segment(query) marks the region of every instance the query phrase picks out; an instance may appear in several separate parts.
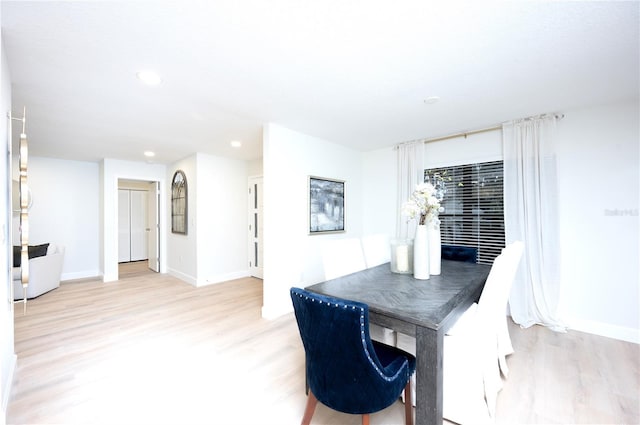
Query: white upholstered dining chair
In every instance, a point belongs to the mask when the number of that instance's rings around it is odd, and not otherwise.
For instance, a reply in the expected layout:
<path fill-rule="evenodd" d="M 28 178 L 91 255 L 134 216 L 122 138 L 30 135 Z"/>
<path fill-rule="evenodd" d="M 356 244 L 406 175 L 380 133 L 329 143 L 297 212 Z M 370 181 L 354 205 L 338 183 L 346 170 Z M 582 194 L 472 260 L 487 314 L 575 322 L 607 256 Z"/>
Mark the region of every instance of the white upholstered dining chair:
<path fill-rule="evenodd" d="M 381 238 L 366 239 L 366 249 L 362 248 L 365 241 L 358 238 L 329 239 L 321 246 L 323 264 L 325 275 L 325 279 L 329 280 L 360 271 L 372 266 L 377 262 L 384 258 L 384 253 L 380 244 L 383 239 Z M 396 334 L 393 330 L 374 324 L 370 324 L 370 335 L 372 339 L 392 346 L 396 346 Z M 386 250 L 388 252 L 389 248 L 387 243 Z"/>
<path fill-rule="evenodd" d="M 511 287 L 525 246 L 518 240 L 505 248 L 499 256 L 495 259 L 478 303 L 474 303 L 444 336 L 443 363 L 443 415 L 446 419 L 462 424 L 494 423 L 497 395 L 502 387 L 502 377 L 507 377 L 506 356 L 514 352 L 507 327 L 506 308 Z M 396 346 L 415 355 L 415 338 L 398 333 Z M 415 398 L 415 376 L 412 380 L 413 401 L 420 403 Z"/>
<path fill-rule="evenodd" d="M 384 234 L 375 234 L 373 235 L 368 235 L 361 238 L 362 247 L 365 259 L 366 267 L 369 268 L 377 266 L 386 263 L 390 262 L 390 240 L 388 235 Z"/>
<path fill-rule="evenodd" d="M 329 280 L 349 274 L 364 270 L 366 267 L 365 259 L 361 243 L 359 238 L 344 238 L 340 239 L 333 239 L 327 240 L 321 245 L 323 268 L 324 266 L 325 279 Z"/>

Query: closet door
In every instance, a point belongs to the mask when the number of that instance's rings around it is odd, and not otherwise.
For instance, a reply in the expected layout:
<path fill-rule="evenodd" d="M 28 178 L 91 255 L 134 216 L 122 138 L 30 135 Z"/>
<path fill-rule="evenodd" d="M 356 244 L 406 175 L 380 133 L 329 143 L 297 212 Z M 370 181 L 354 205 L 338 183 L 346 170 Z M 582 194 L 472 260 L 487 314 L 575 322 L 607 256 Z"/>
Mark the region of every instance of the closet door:
<path fill-rule="evenodd" d="M 130 261 L 137 261 L 148 259 L 147 241 L 148 199 L 148 191 L 142 191 L 132 190 L 130 193 L 130 240 L 131 246 Z"/>
<path fill-rule="evenodd" d="M 130 190 L 119 190 L 118 193 L 118 262 L 129 262 L 131 254 L 130 245 Z"/>

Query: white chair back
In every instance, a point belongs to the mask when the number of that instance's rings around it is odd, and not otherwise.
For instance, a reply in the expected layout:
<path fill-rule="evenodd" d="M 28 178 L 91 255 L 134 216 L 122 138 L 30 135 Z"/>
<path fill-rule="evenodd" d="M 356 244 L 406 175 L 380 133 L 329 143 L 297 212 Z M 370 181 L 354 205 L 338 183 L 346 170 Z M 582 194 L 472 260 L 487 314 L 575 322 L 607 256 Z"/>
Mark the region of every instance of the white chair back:
<path fill-rule="evenodd" d="M 368 268 L 374 267 L 386 263 L 390 261 L 390 244 L 389 236 L 385 234 L 376 234 L 362 237 L 362 246 L 364 254 L 366 266 Z"/>
<path fill-rule="evenodd" d="M 337 239 L 327 240 L 322 246 L 322 258 L 325 275 L 325 279 L 330 280 L 342 276 L 366 269 L 365 258 L 363 252 L 362 246 L 359 238 L 345 238 L 343 239 Z"/>
<path fill-rule="evenodd" d="M 322 256 L 325 275 L 325 279 L 329 280 L 363 270 L 368 267 L 372 267 L 365 259 L 365 252 L 369 253 L 369 262 L 372 264 L 381 260 L 384 256 L 382 249 L 382 245 L 381 238 L 375 237 L 367 240 L 366 247 L 364 250 L 360 239 L 354 238 L 338 239 L 328 240 L 322 247 Z M 371 323 L 370 328 L 371 338 L 389 345 L 395 345 L 396 341 L 396 335 L 394 331 Z M 386 250 L 388 255 L 388 247 Z"/>
<path fill-rule="evenodd" d="M 520 241 L 516 241 L 503 249 L 501 254 L 495 259 L 478 303 L 478 314 L 489 319 L 493 324 L 497 321 L 503 321 L 506 313 L 506 308 L 512 284 L 514 280 L 524 248 L 524 244 Z"/>

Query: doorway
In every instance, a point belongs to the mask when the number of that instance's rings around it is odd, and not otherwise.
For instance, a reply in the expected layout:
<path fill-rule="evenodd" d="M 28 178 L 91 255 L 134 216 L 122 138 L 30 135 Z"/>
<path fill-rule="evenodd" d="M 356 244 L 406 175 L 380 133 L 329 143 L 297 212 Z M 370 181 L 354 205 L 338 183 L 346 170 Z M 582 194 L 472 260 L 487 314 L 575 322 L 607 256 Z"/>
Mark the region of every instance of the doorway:
<path fill-rule="evenodd" d="M 248 213 L 248 219 L 249 223 L 248 230 L 249 271 L 251 276 L 263 279 L 263 176 L 256 176 L 248 178 L 248 204 L 249 208 Z"/>
<path fill-rule="evenodd" d="M 137 268 L 143 265 L 145 269 L 155 272 L 160 272 L 159 249 L 160 244 L 159 231 L 159 183 L 155 182 L 119 179 L 118 184 L 118 256 L 119 270 L 125 264 L 129 269 L 137 262 Z"/>

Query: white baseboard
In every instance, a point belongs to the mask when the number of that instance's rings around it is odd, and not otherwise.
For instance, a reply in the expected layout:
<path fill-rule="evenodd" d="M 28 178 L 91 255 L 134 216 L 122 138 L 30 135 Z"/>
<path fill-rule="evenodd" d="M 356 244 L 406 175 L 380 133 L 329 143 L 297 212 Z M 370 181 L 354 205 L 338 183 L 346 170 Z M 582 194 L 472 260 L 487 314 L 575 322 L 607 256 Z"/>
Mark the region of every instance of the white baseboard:
<path fill-rule="evenodd" d="M 167 272 L 168 274 L 174 277 L 192 285 L 193 287 L 197 286 L 197 281 L 194 277 L 174 269 L 168 267 Z"/>
<path fill-rule="evenodd" d="M 168 274 L 192 285 L 196 287 L 200 287 L 224 282 L 251 276 L 248 270 L 223 274 L 211 277 L 204 279 L 197 279 L 192 276 L 176 270 L 168 268 Z"/>
<path fill-rule="evenodd" d="M 640 344 L 640 330 L 632 328 L 624 327 L 588 320 L 575 320 L 575 319 L 570 322 L 569 328 L 573 330 L 597 335 L 629 342 Z"/>
<path fill-rule="evenodd" d="M 286 314 L 293 312 L 293 307 L 291 306 L 278 308 L 274 308 L 271 306 L 262 306 L 262 318 L 269 320 L 273 320 L 278 318 Z"/>
<path fill-rule="evenodd" d="M 89 270 L 85 271 L 66 273 L 61 274 L 61 281 L 65 281 L 72 280 L 90 278 L 95 278 L 99 279 L 102 278 L 102 273 L 98 270 Z"/>
<path fill-rule="evenodd" d="M 241 271 L 223 274 L 211 277 L 204 279 L 199 279 L 197 283 L 197 287 L 204 286 L 225 282 L 232 280 L 248 277 L 250 276 L 249 270 L 245 270 Z"/>

